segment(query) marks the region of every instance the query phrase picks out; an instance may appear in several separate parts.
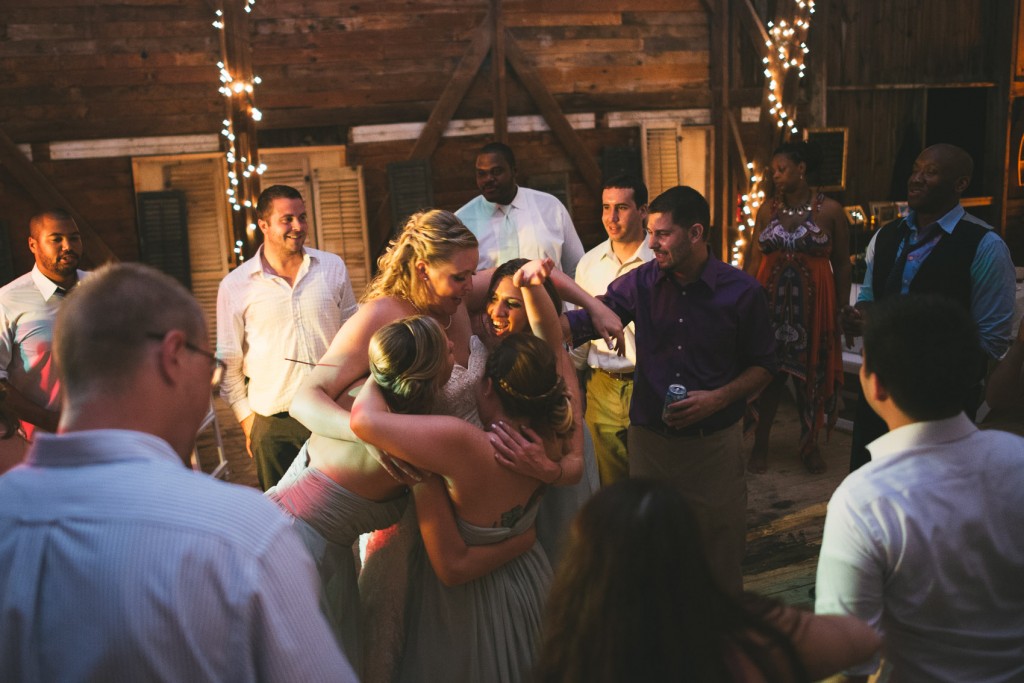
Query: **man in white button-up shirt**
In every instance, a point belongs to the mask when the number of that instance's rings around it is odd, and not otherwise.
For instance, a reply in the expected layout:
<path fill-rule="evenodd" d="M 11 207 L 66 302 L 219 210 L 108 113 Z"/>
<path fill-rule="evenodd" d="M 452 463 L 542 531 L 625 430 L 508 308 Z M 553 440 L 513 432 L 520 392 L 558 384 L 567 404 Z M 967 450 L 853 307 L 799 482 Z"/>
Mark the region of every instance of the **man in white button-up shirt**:
<path fill-rule="evenodd" d="M 239 419 L 255 462 L 261 487 L 265 490 L 277 483 L 311 433 L 288 413 L 288 407 L 301 382 L 320 359 L 343 323 L 356 311 L 357 305 L 344 262 L 337 255 L 304 247 L 307 234 L 306 209 L 300 193 L 293 188 L 277 184 L 263 191 L 257 205 L 258 225 L 265 239 L 254 257 L 231 272 L 220 284 L 217 307 L 217 353 L 227 366 L 221 393 Z"/>
<path fill-rule="evenodd" d="M 207 328 L 196 300 L 174 279 L 140 263 L 103 266 L 72 292 L 56 318 L 53 351 L 63 386 L 64 402 L 58 435 L 38 434 L 24 464 L 0 477 L 0 676 L 6 682 L 71 681 L 356 681 L 319 607 L 317 571 L 297 534 L 273 503 L 252 489 L 222 482 L 185 467 L 222 367 L 209 347 Z"/>
<path fill-rule="evenodd" d="M 587 385 L 586 421 L 593 437 L 602 487 L 628 477 L 629 471 L 626 434 L 629 426 L 629 409 L 632 393 L 636 354 L 634 324 L 630 323 L 624 330 L 625 352 L 623 356 L 611 349 L 604 340 L 589 341 L 573 351 L 574 360 L 580 369 L 588 366 L 593 370 Z M 605 181 L 602 192 L 602 221 L 609 238 L 585 254 L 577 265 L 575 281 L 592 296 L 602 295 L 613 280 L 652 259 L 653 253 L 646 241 L 646 225 L 648 193 L 645 183 L 635 177 L 622 175 Z"/>
<path fill-rule="evenodd" d="M 0 381 L 6 392 L 5 405 L 20 421 L 20 435 L 29 441 L 37 429 L 49 432 L 55 431 L 60 412 L 60 390 L 51 355 L 52 324 L 64 295 L 86 274 L 77 269 L 83 250 L 82 236 L 72 217 L 62 209 L 39 213 L 31 219 L 28 245 L 36 260 L 32 270 L 0 289 Z M 0 472 L 16 462 L 24 454 L 25 440 L 16 437 L 0 445 Z"/>
<path fill-rule="evenodd" d="M 817 573 L 816 612 L 854 615 L 868 622 L 884 637 L 884 658 L 893 666 L 889 681 L 966 681 L 981 683 L 1024 681 L 1024 438 L 993 430 L 979 431 L 962 411 L 963 395 L 976 381 L 972 360 L 980 348 L 977 328 L 963 306 L 935 295 L 912 295 L 883 300 L 872 308 L 864 332 L 864 361 L 859 375 L 865 398 L 891 430 L 868 445 L 871 461 L 845 478 L 829 502 Z M 877 668 L 877 661 L 848 672 L 848 680 L 862 681 Z"/>
<path fill-rule="evenodd" d="M 516 164 L 513 150 L 503 143 L 490 143 L 482 148 L 476 159 L 476 182 L 481 194 L 456 211 L 455 215 L 474 233 L 479 243 L 479 269 L 495 267 L 513 258 L 539 259 L 549 257 L 568 275 L 573 276 L 584 251 L 569 214 L 564 205 L 553 195 L 518 186 L 516 182 Z"/>

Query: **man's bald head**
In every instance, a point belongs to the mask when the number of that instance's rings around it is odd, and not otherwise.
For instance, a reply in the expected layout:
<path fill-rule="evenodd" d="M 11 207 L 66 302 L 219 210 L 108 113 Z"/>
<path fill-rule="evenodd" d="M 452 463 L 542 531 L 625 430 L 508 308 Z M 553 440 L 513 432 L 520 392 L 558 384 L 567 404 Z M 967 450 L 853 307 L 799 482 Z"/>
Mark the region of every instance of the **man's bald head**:
<path fill-rule="evenodd" d="M 961 148 L 950 144 L 935 144 L 923 150 L 916 159 L 908 183 L 907 201 L 909 206 L 917 215 L 919 224 L 926 224 L 937 220 L 958 205 L 960 197 L 970 184 L 973 168 L 973 161 L 969 154 Z"/>

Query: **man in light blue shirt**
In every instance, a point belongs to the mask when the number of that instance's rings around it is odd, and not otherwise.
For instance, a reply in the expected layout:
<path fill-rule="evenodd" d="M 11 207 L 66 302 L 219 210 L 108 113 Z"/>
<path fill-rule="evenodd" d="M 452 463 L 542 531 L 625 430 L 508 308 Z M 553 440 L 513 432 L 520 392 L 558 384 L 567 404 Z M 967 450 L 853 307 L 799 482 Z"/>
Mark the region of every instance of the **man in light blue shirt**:
<path fill-rule="evenodd" d="M 6 681 L 355 681 L 355 677 L 318 608 L 318 581 L 312 561 L 283 515 L 256 491 L 218 481 L 184 467 L 223 367 L 208 347 L 206 326 L 196 300 L 175 280 L 139 263 L 103 267 L 69 294 L 55 322 L 53 349 L 65 396 L 57 435 L 39 434 L 24 463 L 0 478 L 0 676 Z"/>
<path fill-rule="evenodd" d="M 960 204 L 960 197 L 969 185 L 973 171 L 973 161 L 965 151 L 952 145 L 940 144 L 925 149 L 916 160 L 908 184 L 907 202 L 911 210 L 907 217 L 882 227 L 871 240 L 866 253 L 867 270 L 856 306 L 843 309 L 843 328 L 848 335 L 859 335 L 864 315 L 872 302 L 912 292 L 934 292 L 958 302 L 969 311 L 979 330 L 982 351 L 990 359 L 1000 359 L 1013 339 L 1012 324 L 1015 294 L 1015 270 L 1007 246 L 992 227 L 966 212 Z M 855 420 L 850 470 L 863 465 L 870 457 L 865 445 L 887 431 L 881 419 L 861 399 Z M 985 370 L 983 361 L 979 357 L 977 384 L 963 400 L 969 417 L 973 415 L 981 399 L 980 382 Z"/>

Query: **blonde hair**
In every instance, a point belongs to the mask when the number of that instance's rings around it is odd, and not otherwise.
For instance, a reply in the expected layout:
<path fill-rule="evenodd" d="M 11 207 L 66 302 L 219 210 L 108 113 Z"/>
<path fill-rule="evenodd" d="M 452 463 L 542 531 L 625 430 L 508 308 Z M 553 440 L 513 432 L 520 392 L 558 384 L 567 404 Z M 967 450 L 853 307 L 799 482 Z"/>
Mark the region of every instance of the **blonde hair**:
<path fill-rule="evenodd" d="M 429 302 L 426 291 L 415 272 L 415 264 L 422 260 L 431 265 L 450 262 L 458 251 L 479 247 L 477 239 L 455 215 L 447 211 L 435 209 L 411 215 L 398 238 L 390 243 L 388 248 L 378 261 L 378 274 L 369 284 L 362 300 L 364 302 L 383 297 L 393 297 L 407 300 L 420 310 L 425 310 Z"/>
<path fill-rule="evenodd" d="M 556 356 L 547 344 L 538 338 L 524 333 L 517 333 L 505 338 L 489 356 L 486 365 L 485 376 L 491 379 L 497 395 L 503 407 L 510 416 L 528 418 L 533 429 L 543 434 L 553 433 L 563 439 L 568 438 L 574 430 L 573 413 L 569 394 L 564 381 L 558 373 Z"/>
<path fill-rule="evenodd" d="M 383 392 L 390 408 L 396 412 L 423 414 L 430 411 L 434 398 L 443 383 L 442 373 L 447 355 L 447 337 L 437 322 L 429 316 L 418 315 L 403 318 L 382 327 L 372 337 L 369 346 L 370 373 Z"/>

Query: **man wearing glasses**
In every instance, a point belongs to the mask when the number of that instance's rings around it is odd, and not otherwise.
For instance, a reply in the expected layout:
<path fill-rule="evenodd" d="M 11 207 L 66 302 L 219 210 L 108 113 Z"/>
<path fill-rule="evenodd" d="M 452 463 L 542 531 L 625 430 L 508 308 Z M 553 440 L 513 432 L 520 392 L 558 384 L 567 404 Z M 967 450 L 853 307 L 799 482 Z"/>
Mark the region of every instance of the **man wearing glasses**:
<path fill-rule="evenodd" d="M 288 414 L 288 408 L 301 382 L 320 359 L 341 326 L 358 308 L 344 262 L 337 255 L 304 247 L 307 234 L 306 210 L 300 192 L 285 185 L 267 187 L 258 200 L 256 211 L 264 242 L 253 257 L 223 279 L 218 291 L 217 316 L 218 355 L 227 365 L 221 393 L 239 420 L 263 490 L 273 487 L 291 464 L 311 432 Z"/>
<path fill-rule="evenodd" d="M 58 435 L 39 434 L 24 463 L 0 478 L 0 586 L 0 670 L 8 681 L 75 680 L 179 680 L 355 681 L 353 674 L 318 607 L 318 582 L 312 561 L 289 524 L 273 504 L 251 489 L 221 482 L 184 468 L 209 405 L 211 385 L 219 379 L 220 365 L 207 346 L 207 329 L 197 302 L 179 283 L 145 265 L 106 265 L 69 295 L 56 320 L 53 347 L 65 397 Z"/>

